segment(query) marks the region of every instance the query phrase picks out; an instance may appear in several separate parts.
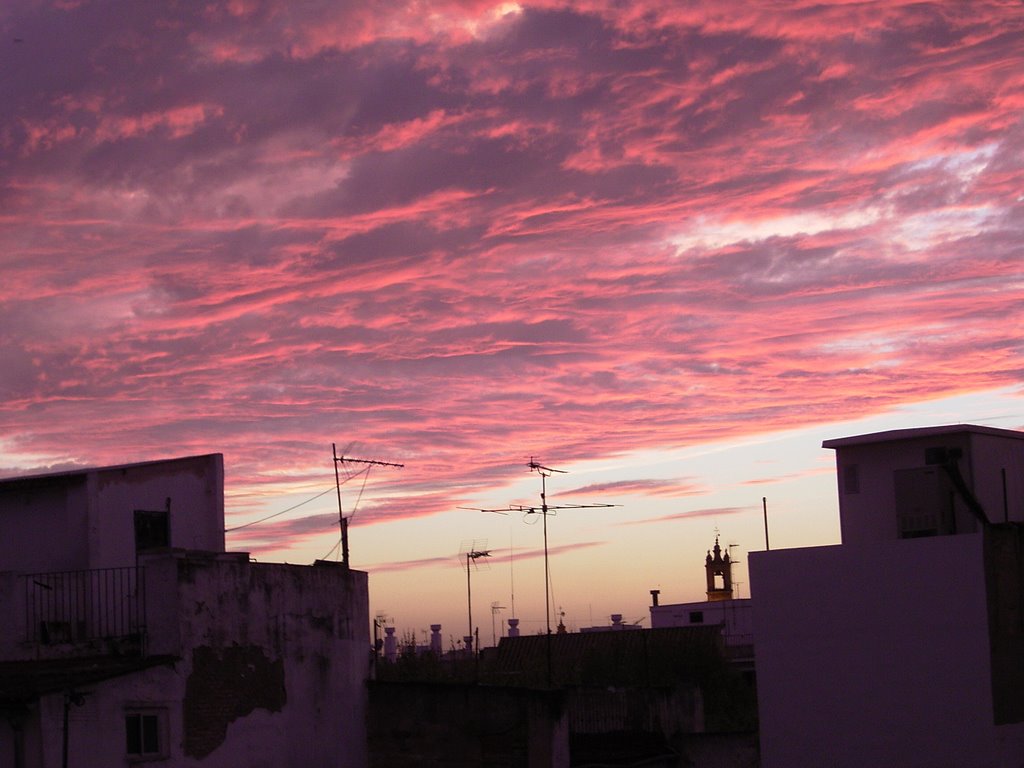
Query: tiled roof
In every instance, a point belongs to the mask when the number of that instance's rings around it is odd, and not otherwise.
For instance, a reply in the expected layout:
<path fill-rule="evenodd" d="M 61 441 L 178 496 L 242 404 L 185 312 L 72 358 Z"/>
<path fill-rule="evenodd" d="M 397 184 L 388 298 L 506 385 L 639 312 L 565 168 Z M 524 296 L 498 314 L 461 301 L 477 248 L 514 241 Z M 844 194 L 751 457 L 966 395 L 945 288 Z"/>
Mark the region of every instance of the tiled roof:
<path fill-rule="evenodd" d="M 491 670 L 496 682 L 515 685 L 544 685 L 547 681 L 548 642 L 551 656 L 551 683 L 556 686 L 575 685 L 589 686 L 670 685 L 701 680 L 707 669 L 725 663 L 720 627 L 709 625 L 671 628 L 524 636 L 501 639 Z"/>

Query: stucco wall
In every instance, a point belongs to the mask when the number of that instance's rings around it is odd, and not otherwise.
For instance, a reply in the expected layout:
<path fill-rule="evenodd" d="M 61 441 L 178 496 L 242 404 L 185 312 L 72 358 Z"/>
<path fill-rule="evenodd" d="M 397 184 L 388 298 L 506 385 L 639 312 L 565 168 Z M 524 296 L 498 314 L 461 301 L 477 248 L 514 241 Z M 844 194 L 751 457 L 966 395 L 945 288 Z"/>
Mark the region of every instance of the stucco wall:
<path fill-rule="evenodd" d="M 149 626 L 148 653 L 181 655 L 180 673 L 186 682 L 183 699 L 185 754 L 205 766 L 237 766 L 239 748 L 255 749 L 274 766 L 364 766 L 366 758 L 365 729 L 365 684 L 369 670 L 368 602 L 367 575 L 330 562 L 309 566 L 251 563 L 236 554 L 206 557 L 157 556 L 145 559 Z"/>
<path fill-rule="evenodd" d="M 129 765 L 125 753 L 125 712 L 130 708 L 159 711 L 166 724 L 168 760 L 157 764 L 197 768 L 365 768 L 367 762 L 365 719 L 369 655 L 367 574 L 330 563 L 307 566 L 250 563 L 245 555 L 224 554 L 188 555 L 179 552 L 144 557 L 149 626 L 147 654 L 165 659 L 160 665 L 99 683 L 80 686 L 85 702 L 71 709 L 69 736 L 75 768 L 105 768 Z M 26 768 L 59 768 L 64 696 L 57 694 L 42 697 L 26 749 Z"/>
<path fill-rule="evenodd" d="M 926 468 L 925 451 L 930 448 L 957 448 L 963 453 L 958 463 L 960 472 L 992 522 L 1002 522 L 1005 516 L 1011 521 L 1024 522 L 1024 439 L 967 430 L 840 446 L 836 450 L 837 472 L 842 542 L 857 544 L 898 538 L 894 471 Z M 980 527 L 962 499 L 954 494 L 956 532 L 977 532 Z M 854 494 L 846 486 L 846 470 L 855 465 L 859 488 Z M 1006 500 L 1004 509 L 1002 469 L 1006 469 Z M 932 467 L 936 473 L 942 474 L 940 467 Z"/>
<path fill-rule="evenodd" d="M 678 604 L 667 604 L 650 607 L 651 627 L 655 628 L 723 624 L 723 635 L 727 644 L 753 642 L 752 611 L 749 599 L 734 599 L 736 600 L 708 601 Z M 696 623 L 690 619 L 693 612 L 701 613 L 702 620 Z"/>
<path fill-rule="evenodd" d="M 164 510 L 170 498 L 171 547 L 224 551 L 223 459 L 219 453 L 201 456 L 0 481 L 0 571 L 45 572 L 131 566 L 135 564 L 133 512 L 137 509 Z"/>
<path fill-rule="evenodd" d="M 220 454 L 201 456 L 98 470 L 92 472 L 89 517 L 89 568 L 117 567 L 135 564 L 133 511 L 137 509 L 163 510 L 170 499 L 170 547 L 210 551 L 224 551 L 223 459 Z"/>
<path fill-rule="evenodd" d="M 861 547 L 849 545 L 751 553 L 750 559 L 763 768 L 913 766 L 990 767 L 998 764 L 992 700 L 983 542 L 980 534 L 885 542 Z"/>

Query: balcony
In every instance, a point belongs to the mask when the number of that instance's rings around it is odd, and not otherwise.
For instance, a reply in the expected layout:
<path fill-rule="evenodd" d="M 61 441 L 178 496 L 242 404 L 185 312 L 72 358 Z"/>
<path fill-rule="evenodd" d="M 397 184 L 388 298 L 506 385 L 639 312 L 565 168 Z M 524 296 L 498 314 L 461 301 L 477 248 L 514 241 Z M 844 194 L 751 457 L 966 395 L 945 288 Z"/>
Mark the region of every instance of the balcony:
<path fill-rule="evenodd" d="M 97 655 L 131 656 L 143 654 L 146 625 L 144 570 L 138 566 L 44 573 L 25 574 L 18 577 L 23 583 L 24 622 L 21 643 L 38 657 Z"/>

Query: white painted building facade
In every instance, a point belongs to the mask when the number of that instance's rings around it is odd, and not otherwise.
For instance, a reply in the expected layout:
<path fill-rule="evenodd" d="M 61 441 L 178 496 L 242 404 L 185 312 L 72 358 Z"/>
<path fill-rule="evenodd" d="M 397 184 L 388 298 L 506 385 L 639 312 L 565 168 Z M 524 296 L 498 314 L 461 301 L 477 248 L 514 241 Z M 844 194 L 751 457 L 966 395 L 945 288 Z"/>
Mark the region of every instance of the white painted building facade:
<path fill-rule="evenodd" d="M 752 607 L 750 599 L 745 598 L 660 605 L 651 605 L 650 609 L 651 629 L 705 625 L 721 625 L 722 635 L 727 646 L 753 645 Z"/>
<path fill-rule="evenodd" d="M 716 535 L 714 547 L 708 551 L 704 564 L 707 587 L 707 600 L 687 603 L 660 604 L 660 590 L 651 590 L 652 603 L 649 609 L 652 629 L 706 625 L 719 625 L 726 645 L 731 648 L 747 648 L 747 654 L 754 641 L 751 600 L 733 597 L 732 559 L 730 553 L 722 548 Z"/>
<path fill-rule="evenodd" d="M 763 768 L 900 766 L 982 768 L 1024 765 L 1024 519 L 1024 433 L 964 425 L 898 431 L 826 441 L 824 447 L 837 450 L 842 545 L 751 553 L 750 562 Z"/>
<path fill-rule="evenodd" d="M 219 454 L 0 482 L 0 614 L 12 618 L 0 627 L 0 766 L 19 768 L 105 768 L 150 763 L 157 765 L 222 768 L 237 766 L 366 766 L 365 689 L 369 668 L 367 575 L 334 562 L 303 566 L 253 563 L 245 553 L 226 553 L 223 544 L 223 467 Z"/>

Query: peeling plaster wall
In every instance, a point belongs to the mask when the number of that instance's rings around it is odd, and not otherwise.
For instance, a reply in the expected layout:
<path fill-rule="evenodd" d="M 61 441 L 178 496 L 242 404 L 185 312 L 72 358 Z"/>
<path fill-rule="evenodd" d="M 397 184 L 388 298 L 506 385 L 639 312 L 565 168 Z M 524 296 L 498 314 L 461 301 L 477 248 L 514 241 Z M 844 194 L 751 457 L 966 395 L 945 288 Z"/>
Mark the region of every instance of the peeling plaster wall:
<path fill-rule="evenodd" d="M 183 765 L 224 766 L 250 765 L 360 767 L 366 765 L 365 711 L 369 656 L 367 574 L 330 563 L 307 566 L 250 563 L 244 556 L 229 554 L 203 556 L 178 554 L 146 557 L 149 653 L 176 655 L 182 681 Z"/>
<path fill-rule="evenodd" d="M 198 768 L 367 768 L 366 717 L 369 656 L 367 574 L 331 563 L 311 566 L 250 563 L 245 555 L 177 553 L 146 557 L 150 656 L 167 656 L 165 664 L 79 688 L 85 703 L 70 710 L 69 764 L 75 768 L 107 768 L 126 765 L 125 716 L 127 710 L 160 711 L 168 757 L 157 765 Z M 63 694 L 57 693 L 40 698 L 26 727 L 26 768 L 61 768 Z"/>

